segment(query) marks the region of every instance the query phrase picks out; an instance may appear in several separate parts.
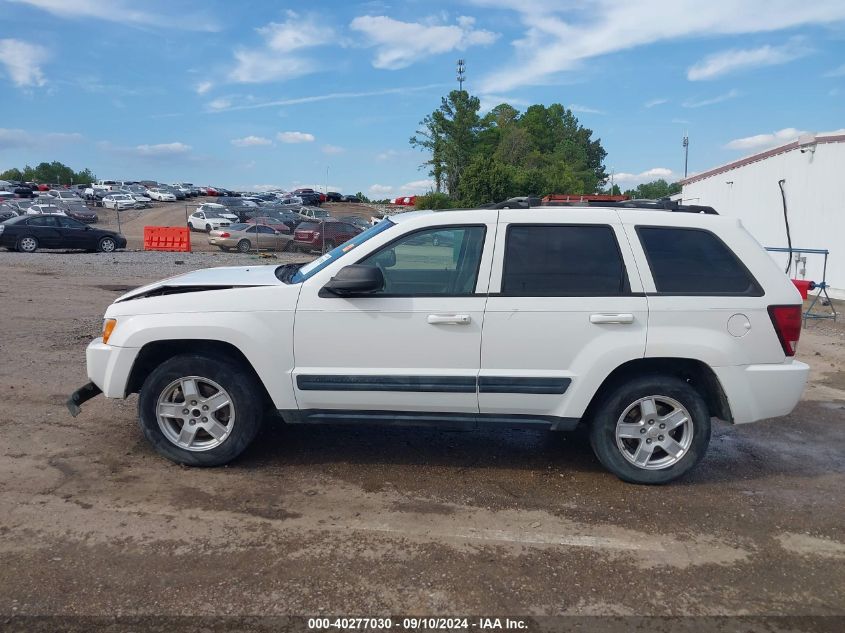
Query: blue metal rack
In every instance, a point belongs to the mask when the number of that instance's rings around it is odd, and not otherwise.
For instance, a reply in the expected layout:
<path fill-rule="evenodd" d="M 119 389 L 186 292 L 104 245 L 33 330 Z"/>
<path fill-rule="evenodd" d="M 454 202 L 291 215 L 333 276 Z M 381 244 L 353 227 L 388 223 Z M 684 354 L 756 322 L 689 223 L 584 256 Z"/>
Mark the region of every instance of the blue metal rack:
<path fill-rule="evenodd" d="M 826 281 L 826 274 L 829 251 L 828 249 L 822 249 L 778 247 L 766 247 L 767 251 L 772 252 L 789 253 L 790 257 L 790 267 L 793 265 L 793 253 L 805 254 L 822 255 L 824 259 L 823 266 L 822 280 L 815 283 L 814 289 L 815 293 L 810 304 L 804 314 L 805 325 L 807 319 L 828 319 L 837 320 L 837 312 L 833 303 L 828 294 L 827 290 L 829 286 Z M 814 308 L 823 295 L 822 305 L 830 308 L 830 312 L 824 313 L 814 312 Z"/>

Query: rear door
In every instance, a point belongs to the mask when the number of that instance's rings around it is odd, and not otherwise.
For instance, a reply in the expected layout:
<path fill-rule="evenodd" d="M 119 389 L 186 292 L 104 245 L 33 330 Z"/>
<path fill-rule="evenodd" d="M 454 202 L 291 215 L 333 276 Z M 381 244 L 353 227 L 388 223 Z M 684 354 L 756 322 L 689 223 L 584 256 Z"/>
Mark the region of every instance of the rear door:
<path fill-rule="evenodd" d="M 35 236 L 41 248 L 58 248 L 63 247 L 57 217 L 52 215 L 43 215 L 31 218 L 27 221 L 27 225 L 31 234 Z"/>
<path fill-rule="evenodd" d="M 647 303 L 635 263 L 615 210 L 573 208 L 545 208 L 540 211 L 501 210 L 488 302 L 485 314 L 479 386 L 479 405 L 481 414 L 512 414 L 533 416 L 534 421 L 561 422 L 580 417 L 601 382 L 621 363 L 644 356 L 648 315 Z"/>
<path fill-rule="evenodd" d="M 62 246 L 66 248 L 79 249 L 91 248 L 91 229 L 71 218 L 59 216 L 56 219 L 59 225 L 59 229 Z"/>

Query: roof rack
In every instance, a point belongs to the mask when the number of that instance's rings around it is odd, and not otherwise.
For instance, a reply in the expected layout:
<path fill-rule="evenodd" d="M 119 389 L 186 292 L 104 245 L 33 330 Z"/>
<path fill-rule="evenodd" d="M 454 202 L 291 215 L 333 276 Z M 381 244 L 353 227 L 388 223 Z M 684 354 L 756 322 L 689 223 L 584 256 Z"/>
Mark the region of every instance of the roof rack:
<path fill-rule="evenodd" d="M 623 201 L 579 200 L 566 201 L 554 200 L 546 202 L 537 197 L 531 196 L 524 196 L 511 198 L 501 202 L 484 205 L 479 208 L 498 209 L 512 208 L 523 209 L 541 207 L 579 206 L 661 210 L 665 211 L 715 215 L 719 215 L 713 207 L 701 205 L 685 205 L 669 199 L 651 200 L 627 200 Z"/>

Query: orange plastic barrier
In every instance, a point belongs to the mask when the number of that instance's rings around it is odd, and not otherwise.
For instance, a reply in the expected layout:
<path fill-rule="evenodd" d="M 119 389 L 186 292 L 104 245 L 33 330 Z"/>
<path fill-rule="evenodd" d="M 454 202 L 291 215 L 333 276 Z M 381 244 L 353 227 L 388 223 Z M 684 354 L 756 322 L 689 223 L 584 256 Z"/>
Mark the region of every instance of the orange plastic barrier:
<path fill-rule="evenodd" d="M 808 297 L 808 292 L 816 289 L 816 285 L 814 281 L 794 279 L 792 279 L 792 282 L 800 292 L 802 299 L 806 300 Z"/>
<path fill-rule="evenodd" d="M 191 252 L 191 242 L 189 229 L 185 227 L 144 226 L 144 250 L 159 251 Z"/>

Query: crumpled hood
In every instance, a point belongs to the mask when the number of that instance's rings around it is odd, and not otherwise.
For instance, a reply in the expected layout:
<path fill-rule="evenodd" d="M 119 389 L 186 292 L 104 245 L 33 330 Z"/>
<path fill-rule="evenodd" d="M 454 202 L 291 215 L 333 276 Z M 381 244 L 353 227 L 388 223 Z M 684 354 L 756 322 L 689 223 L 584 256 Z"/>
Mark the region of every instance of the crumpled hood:
<path fill-rule="evenodd" d="M 224 267 L 201 269 L 172 277 L 133 290 L 117 298 L 114 303 L 140 298 L 159 295 L 227 288 L 281 285 L 282 283 L 274 274 L 279 265 L 262 265 L 258 266 Z"/>

